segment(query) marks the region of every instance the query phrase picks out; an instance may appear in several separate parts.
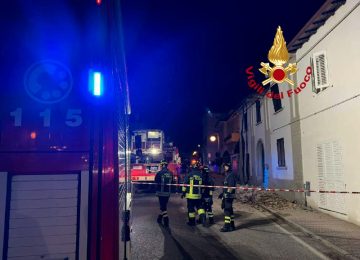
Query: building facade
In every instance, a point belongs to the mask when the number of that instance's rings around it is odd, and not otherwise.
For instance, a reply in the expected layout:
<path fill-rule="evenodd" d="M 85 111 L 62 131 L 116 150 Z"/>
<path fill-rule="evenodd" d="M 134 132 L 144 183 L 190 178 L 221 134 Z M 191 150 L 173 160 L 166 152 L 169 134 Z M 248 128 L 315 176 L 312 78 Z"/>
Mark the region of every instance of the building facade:
<path fill-rule="evenodd" d="M 298 85 L 302 80 L 301 76 L 306 75 L 306 69 L 310 64 L 313 69 L 313 79 L 306 90 L 297 95 L 301 130 L 302 171 L 304 180 L 310 182 L 310 189 L 321 190 L 358 191 L 360 186 L 360 168 L 357 156 L 360 152 L 360 137 L 354 132 L 360 127 L 360 123 L 357 119 L 360 109 L 360 91 L 359 86 L 360 80 L 354 68 L 360 61 L 360 1 L 353 0 L 341 5 L 336 11 L 302 46 L 297 48 L 295 53 L 298 66 Z M 314 207 L 319 208 L 335 216 L 355 223 L 360 224 L 360 196 L 345 194 L 332 194 L 312 193 L 308 200 L 309 204 Z M 324 14 L 319 11 L 305 27 L 310 31 L 313 20 Z M 331 5 L 329 1 L 322 7 L 324 9 Z M 297 38 L 305 37 L 303 32 Z M 296 46 L 296 38 L 292 46 Z"/>
<path fill-rule="evenodd" d="M 240 117 L 240 168 L 241 182 L 265 187 L 299 189 L 306 187 L 312 190 L 345 191 L 358 191 L 360 184 L 359 166 L 357 162 L 357 155 L 360 151 L 360 138 L 355 132 L 360 126 L 360 122 L 356 120 L 360 105 L 359 79 L 354 70 L 360 60 L 360 1 L 326 1 L 320 9 L 309 21 L 288 46 L 291 55 L 290 62 L 297 62 L 298 72 L 289 78 L 295 82 L 294 88 L 287 83 L 272 84 L 269 91 L 285 94 L 283 99 L 268 98 L 264 95 L 252 95 L 239 107 Z M 330 194 L 313 192 L 307 198 L 308 205 L 321 210 L 334 216 L 360 225 L 360 196 L 348 194 Z M 288 199 L 304 203 L 305 199 L 304 193 L 294 193 L 289 192 L 280 194 Z"/>

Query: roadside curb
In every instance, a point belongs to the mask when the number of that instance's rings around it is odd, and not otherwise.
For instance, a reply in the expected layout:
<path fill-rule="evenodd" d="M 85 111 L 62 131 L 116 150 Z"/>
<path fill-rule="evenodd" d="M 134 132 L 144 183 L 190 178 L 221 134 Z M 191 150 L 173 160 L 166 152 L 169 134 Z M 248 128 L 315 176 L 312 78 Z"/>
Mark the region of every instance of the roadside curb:
<path fill-rule="evenodd" d="M 353 260 L 359 260 L 359 258 L 353 256 L 348 252 L 341 248 L 335 245 L 329 241 L 317 235 L 309 230 L 298 224 L 288 219 L 287 219 L 276 212 L 262 205 L 258 204 L 257 204 L 259 207 L 266 211 L 270 213 L 275 217 L 285 222 L 294 228 L 299 230 L 308 236 L 316 239 L 323 243 L 325 246 L 330 248 L 336 251 L 343 256 Z"/>

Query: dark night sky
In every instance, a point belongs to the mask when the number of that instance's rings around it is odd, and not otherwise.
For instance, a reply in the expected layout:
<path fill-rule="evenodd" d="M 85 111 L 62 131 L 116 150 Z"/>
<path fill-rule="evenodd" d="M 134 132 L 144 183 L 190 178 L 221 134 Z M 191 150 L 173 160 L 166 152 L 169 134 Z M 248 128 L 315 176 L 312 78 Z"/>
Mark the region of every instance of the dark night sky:
<path fill-rule="evenodd" d="M 244 69 L 251 65 L 259 66 L 260 61 L 266 61 L 278 24 L 283 28 L 285 40 L 289 43 L 297 33 L 325 1 L 319 0 L 290 1 L 286 0 L 268 1 L 251 1 L 229 0 L 225 1 L 181 0 L 123 0 L 123 16 L 125 44 L 132 111 L 131 123 L 134 128 L 161 128 L 169 136 L 182 151 L 188 151 L 194 148 L 197 143 L 201 143 L 202 131 L 201 119 L 206 107 L 210 108 L 212 112 L 225 112 L 233 108 L 249 93 Z"/>

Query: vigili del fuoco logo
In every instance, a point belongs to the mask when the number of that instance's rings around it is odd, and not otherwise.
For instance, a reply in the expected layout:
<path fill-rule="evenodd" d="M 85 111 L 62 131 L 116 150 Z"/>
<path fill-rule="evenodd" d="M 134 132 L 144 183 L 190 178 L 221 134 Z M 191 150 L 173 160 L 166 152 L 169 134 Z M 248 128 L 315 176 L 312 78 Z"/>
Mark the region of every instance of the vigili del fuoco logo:
<path fill-rule="evenodd" d="M 285 68 L 284 66 L 289 60 L 289 54 L 287 49 L 285 40 L 280 26 L 279 26 L 276 33 L 273 44 L 271 48 L 268 53 L 268 60 L 274 65 L 272 66 L 268 63 L 261 62 L 261 68 L 258 70 L 268 78 L 262 81 L 262 85 L 256 82 L 254 78 L 253 66 L 248 67 L 246 71 L 248 82 L 248 86 L 256 91 L 257 93 L 262 94 L 265 90 L 264 86 L 270 83 L 280 83 L 287 82 L 289 85 L 294 86 L 294 83 L 288 76 L 296 73 L 298 69 L 296 63 L 289 63 Z M 292 87 L 286 91 L 288 97 L 291 97 L 292 93 L 298 94 L 305 88 L 310 79 L 312 72 L 311 66 L 306 67 L 306 74 L 303 81 L 299 86 L 293 89 Z M 284 98 L 284 92 L 274 93 L 271 91 L 266 92 L 266 97 L 276 99 L 280 99 Z"/>

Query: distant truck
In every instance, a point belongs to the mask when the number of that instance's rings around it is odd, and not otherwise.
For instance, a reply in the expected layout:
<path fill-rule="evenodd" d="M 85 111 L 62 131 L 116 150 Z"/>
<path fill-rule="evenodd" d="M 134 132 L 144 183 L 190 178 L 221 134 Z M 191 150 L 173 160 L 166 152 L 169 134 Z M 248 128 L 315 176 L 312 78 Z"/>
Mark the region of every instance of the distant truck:
<path fill-rule="evenodd" d="M 171 143 L 165 143 L 164 131 L 157 129 L 142 129 L 134 131 L 131 138 L 131 180 L 133 181 L 145 183 L 150 182 L 154 182 L 156 173 L 160 170 L 160 164 L 161 160 L 165 160 L 169 162 L 168 167 L 171 172 L 173 172 L 175 182 L 178 183 L 180 170 L 180 159 L 178 149 Z"/>

